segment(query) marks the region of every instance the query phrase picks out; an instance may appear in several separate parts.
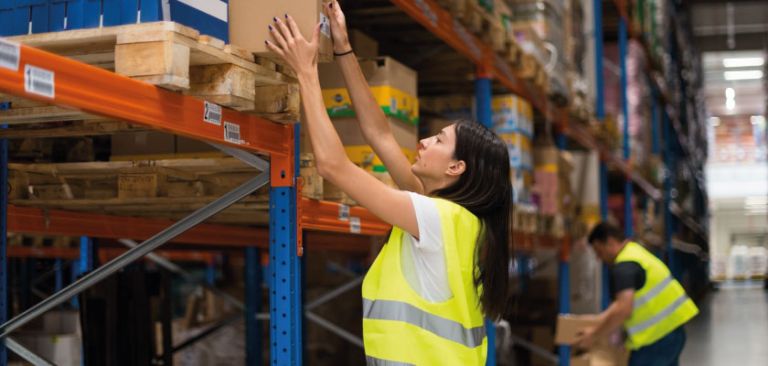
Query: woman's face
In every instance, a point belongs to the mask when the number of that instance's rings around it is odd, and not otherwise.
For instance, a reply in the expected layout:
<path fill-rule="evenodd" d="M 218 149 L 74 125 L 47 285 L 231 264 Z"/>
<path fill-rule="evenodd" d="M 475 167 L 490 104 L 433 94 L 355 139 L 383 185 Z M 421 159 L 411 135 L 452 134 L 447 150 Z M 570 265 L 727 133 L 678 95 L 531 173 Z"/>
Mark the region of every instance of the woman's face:
<path fill-rule="evenodd" d="M 456 143 L 456 134 L 455 123 L 444 128 L 437 135 L 423 139 L 419 142 L 418 149 L 418 154 L 415 162 L 412 166 L 412 172 L 423 181 L 434 181 L 439 182 L 443 181 L 447 178 L 460 175 L 463 170 L 463 162 L 461 162 L 461 167 L 457 166 L 459 162 L 454 159 L 454 155 Z M 461 168 L 459 172 L 456 168 Z"/>

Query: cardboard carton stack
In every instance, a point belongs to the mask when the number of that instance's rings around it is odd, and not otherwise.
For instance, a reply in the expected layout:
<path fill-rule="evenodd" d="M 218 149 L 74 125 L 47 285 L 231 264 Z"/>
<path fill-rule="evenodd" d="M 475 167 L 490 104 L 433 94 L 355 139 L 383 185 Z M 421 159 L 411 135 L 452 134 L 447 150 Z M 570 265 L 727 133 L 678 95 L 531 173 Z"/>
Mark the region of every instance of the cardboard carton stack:
<path fill-rule="evenodd" d="M 377 102 L 384 112 L 396 140 L 405 155 L 413 162 L 416 155 L 418 140 L 419 110 L 419 102 L 417 98 L 417 75 L 414 71 L 389 57 L 380 57 L 371 59 L 360 59 L 360 65 Z M 382 162 L 375 154 L 364 138 L 340 69 L 336 63 L 319 65 L 320 78 L 325 105 L 350 159 L 357 165 L 368 171 L 387 184 L 394 186 Z M 323 192 L 324 198 L 350 204 L 355 203 L 329 182 L 324 182 Z M 377 49 L 372 40 L 360 34 L 355 33 L 356 47 L 369 53 Z M 304 136 L 302 144 L 303 151 L 307 152 L 310 147 L 305 143 L 309 140 Z"/>

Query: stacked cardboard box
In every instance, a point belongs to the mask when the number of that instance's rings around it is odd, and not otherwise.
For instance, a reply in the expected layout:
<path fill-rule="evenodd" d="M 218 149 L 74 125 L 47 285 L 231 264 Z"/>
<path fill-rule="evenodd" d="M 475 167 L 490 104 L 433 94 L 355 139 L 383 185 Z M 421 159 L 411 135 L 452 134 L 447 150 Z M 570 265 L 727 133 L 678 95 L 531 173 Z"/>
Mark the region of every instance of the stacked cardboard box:
<path fill-rule="evenodd" d="M 417 75 L 414 71 L 389 57 L 382 57 L 373 59 L 363 59 L 359 61 L 374 96 L 385 115 L 396 140 L 403 152 L 412 162 L 415 158 L 418 142 L 419 102 L 417 98 Z M 340 69 L 337 64 L 322 64 L 319 68 L 321 85 L 323 89 L 323 96 L 327 111 L 345 147 L 348 157 L 355 163 L 389 185 L 394 185 L 383 164 L 364 138 Z M 327 182 L 324 182 L 324 194 L 327 199 L 340 200 L 350 202 L 344 194 Z M 365 39 L 359 35 L 355 37 L 359 48 L 368 49 L 374 48 L 369 43 L 367 47 Z"/>

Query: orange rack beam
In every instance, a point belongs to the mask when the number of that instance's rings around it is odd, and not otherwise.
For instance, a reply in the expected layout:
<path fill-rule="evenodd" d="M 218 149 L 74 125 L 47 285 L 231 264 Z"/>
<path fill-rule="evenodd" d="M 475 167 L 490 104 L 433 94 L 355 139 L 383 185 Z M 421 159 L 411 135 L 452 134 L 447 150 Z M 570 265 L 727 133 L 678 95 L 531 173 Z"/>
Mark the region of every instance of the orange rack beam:
<path fill-rule="evenodd" d="M 300 211 L 300 217 L 301 227 L 306 230 L 316 230 L 343 233 L 348 233 L 377 236 L 386 235 L 392 226 L 382 221 L 371 213 L 366 209 L 361 207 L 352 207 L 334 202 L 314 200 L 302 197 L 299 199 Z"/>
<path fill-rule="evenodd" d="M 18 53 L 18 56 L 8 56 L 10 60 L 0 64 L 0 91 L 34 100 L 77 109 L 93 114 L 119 119 L 172 133 L 236 147 L 253 152 L 260 152 L 287 158 L 291 149 L 292 126 L 278 124 L 261 118 L 222 107 L 222 120 L 231 126 L 240 126 L 240 140 L 236 142 L 225 138 L 225 127 L 204 121 L 205 104 L 203 100 L 167 91 L 147 83 L 131 79 L 90 65 L 27 46 L 7 43 L 18 49 L 8 54 Z"/>
<path fill-rule="evenodd" d="M 500 81 L 509 91 L 527 98 L 541 111 L 546 113 L 546 95 L 542 95 L 540 91 L 531 89 L 527 83 L 519 81 L 508 62 L 494 52 L 492 48 L 472 34 L 446 10 L 432 0 L 391 0 L 391 2 L 416 21 L 455 50 L 471 60 L 483 70 L 490 71 L 496 79 Z"/>
<path fill-rule="evenodd" d="M 58 210 L 47 210 L 9 205 L 8 210 L 8 232 L 61 236 L 86 236 L 100 238 L 146 240 L 176 222 L 169 220 L 114 216 Z M 238 247 L 255 246 L 261 243 L 265 248 L 269 239 L 268 230 L 261 228 L 208 224 L 202 224 L 196 226 L 172 240 L 172 242 L 205 245 L 222 245 Z"/>

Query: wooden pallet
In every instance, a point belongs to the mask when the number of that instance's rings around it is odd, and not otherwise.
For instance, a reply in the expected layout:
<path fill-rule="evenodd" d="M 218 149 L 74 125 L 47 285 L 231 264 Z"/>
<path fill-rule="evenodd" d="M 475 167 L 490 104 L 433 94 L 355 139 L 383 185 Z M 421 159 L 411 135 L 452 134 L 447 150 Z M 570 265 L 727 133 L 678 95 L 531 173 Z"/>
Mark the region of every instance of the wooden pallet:
<path fill-rule="evenodd" d="M 182 159 L 104 162 L 42 164 L 9 164 L 9 200 L 12 205 L 104 213 L 125 216 L 153 217 L 174 219 L 182 217 L 212 201 L 255 176 L 259 172 L 234 158 Z M 212 219 L 212 222 L 240 224 L 267 224 L 269 191 L 265 188 L 243 199 Z"/>
<path fill-rule="evenodd" d="M 198 97 L 237 110 L 255 114 L 280 122 L 293 123 L 298 120 L 300 106 L 298 89 L 293 72 L 269 60 L 256 57 L 247 51 L 201 34 L 195 30 L 170 21 L 110 27 L 76 30 L 11 37 L 11 40 L 65 56 L 167 89 Z M 12 101 L 12 109 L 0 113 L 0 119 L 9 124 L 72 120 L 83 120 L 97 118 L 80 112 L 5 96 L 0 101 Z"/>

